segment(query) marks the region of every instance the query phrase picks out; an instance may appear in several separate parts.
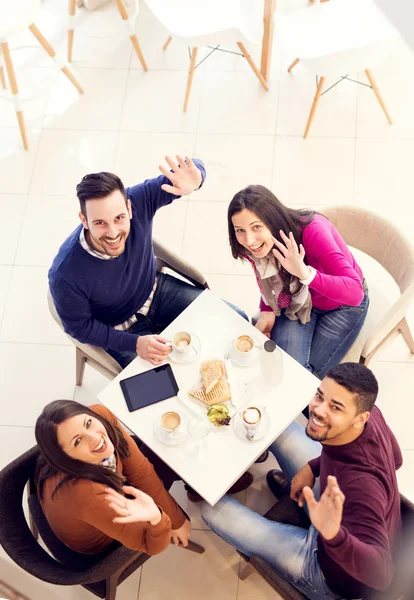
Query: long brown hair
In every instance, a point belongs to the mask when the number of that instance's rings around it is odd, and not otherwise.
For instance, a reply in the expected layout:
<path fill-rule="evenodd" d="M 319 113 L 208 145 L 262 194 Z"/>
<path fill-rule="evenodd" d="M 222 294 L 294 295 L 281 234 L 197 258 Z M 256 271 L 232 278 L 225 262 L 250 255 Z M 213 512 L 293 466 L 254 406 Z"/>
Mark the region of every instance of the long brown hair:
<path fill-rule="evenodd" d="M 287 235 L 292 232 L 298 247 L 302 240 L 302 234 L 304 229 L 313 219 L 315 211 L 304 209 L 292 209 L 284 206 L 270 190 L 261 185 L 251 185 L 236 193 L 230 203 L 228 209 L 228 229 L 230 246 L 234 259 L 246 259 L 247 250 L 237 240 L 232 217 L 244 209 L 252 210 L 266 226 L 277 240 L 283 243 L 280 234 L 280 229 Z M 280 265 L 283 279 L 283 291 L 289 293 L 292 283 L 297 282 L 297 278 L 292 275 Z"/>
<path fill-rule="evenodd" d="M 66 420 L 76 415 L 85 414 L 98 419 L 103 425 L 116 451 L 121 459 L 127 458 L 130 454 L 127 441 L 120 429 L 105 418 L 87 407 L 77 402 L 69 400 L 56 400 L 46 405 L 36 422 L 35 433 L 36 440 L 40 450 L 35 477 L 35 482 L 41 499 L 43 484 L 47 478 L 58 473 L 62 473 L 66 476 L 59 482 L 52 494 L 52 498 L 63 484 L 73 479 L 88 479 L 109 486 L 122 493 L 122 486 L 125 479 L 114 471 L 104 466 L 92 464 L 72 458 L 64 452 L 59 444 L 57 434 L 57 426 Z"/>

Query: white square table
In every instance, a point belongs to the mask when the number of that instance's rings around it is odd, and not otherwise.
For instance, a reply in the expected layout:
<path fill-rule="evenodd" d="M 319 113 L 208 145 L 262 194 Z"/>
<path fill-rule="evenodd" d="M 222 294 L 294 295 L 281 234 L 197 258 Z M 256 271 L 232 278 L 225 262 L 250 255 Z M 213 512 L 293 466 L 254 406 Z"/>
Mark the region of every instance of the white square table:
<path fill-rule="evenodd" d="M 189 407 L 193 400 L 183 401 L 177 396 L 129 413 L 119 382 L 123 379 L 154 368 L 152 364 L 138 357 L 111 382 L 97 397 L 109 409 L 188 484 L 212 506 L 216 503 L 262 453 L 296 417 L 307 404 L 317 388 L 318 379 L 283 351 L 283 377 L 278 385 L 249 385 L 250 402 L 265 405 L 271 421 L 270 430 L 264 438 L 250 442 L 236 434 L 233 424 L 218 428 L 214 426 L 201 447 L 194 451 L 194 441 L 189 438 L 181 444 L 174 446 L 164 445 L 154 434 L 154 423 L 160 420 L 161 415 L 168 411 L 175 411 L 190 419 L 195 413 Z M 170 361 L 180 392 L 185 392 L 201 379 L 200 362 L 210 358 L 222 358 L 235 338 L 243 334 L 248 334 L 261 343 L 266 340 L 265 336 L 210 291 L 206 290 L 163 331 L 162 335 L 171 340 L 176 332 L 184 330 L 195 333 L 201 341 L 201 351 L 195 362 L 183 365 Z M 247 382 L 255 378 L 260 382 L 260 361 L 247 368 L 233 366 L 231 376 L 238 381 Z M 200 404 L 194 399 L 194 410 L 199 413 Z"/>

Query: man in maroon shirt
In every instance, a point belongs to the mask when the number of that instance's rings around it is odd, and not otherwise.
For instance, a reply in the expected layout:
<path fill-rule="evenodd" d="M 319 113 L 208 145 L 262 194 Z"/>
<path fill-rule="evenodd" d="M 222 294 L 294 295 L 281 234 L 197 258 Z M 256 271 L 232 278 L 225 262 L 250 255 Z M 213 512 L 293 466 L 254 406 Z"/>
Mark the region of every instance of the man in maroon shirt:
<path fill-rule="evenodd" d="M 213 508 L 205 504 L 202 508 L 203 519 L 215 532 L 248 556 L 256 555 L 262 557 L 309 599 L 316 600 L 347 598 L 360 598 L 370 591 L 386 589 L 391 582 L 394 570 L 392 553 L 400 527 L 400 504 L 396 473 L 402 462 L 401 452 L 395 437 L 387 425 L 379 409 L 374 406 L 378 391 L 377 381 L 370 370 L 356 363 L 343 363 L 329 370 L 319 386 L 309 405 L 309 420 L 306 431 L 296 423 L 292 423 L 270 448 L 291 483 L 290 496 L 302 506 L 306 503 L 311 525 L 309 529 L 270 521 L 225 495 Z"/>

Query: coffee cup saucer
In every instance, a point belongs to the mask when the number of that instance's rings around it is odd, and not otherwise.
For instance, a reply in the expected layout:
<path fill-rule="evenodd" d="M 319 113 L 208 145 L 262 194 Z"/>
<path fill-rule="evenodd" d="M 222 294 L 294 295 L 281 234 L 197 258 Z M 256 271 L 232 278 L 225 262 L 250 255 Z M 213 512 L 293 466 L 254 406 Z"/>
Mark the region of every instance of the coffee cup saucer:
<path fill-rule="evenodd" d="M 262 414 L 261 422 L 257 427 L 254 437 L 251 441 L 258 441 L 266 437 L 269 432 L 271 424 L 270 417 L 264 405 L 253 404 L 259 408 Z M 236 433 L 239 437 L 243 439 L 247 442 L 249 441 L 246 436 L 247 431 L 242 418 L 242 413 L 250 404 L 246 404 L 242 407 L 241 407 L 232 420 L 234 429 Z"/>
<path fill-rule="evenodd" d="M 200 353 L 201 347 L 201 342 L 197 335 L 191 332 L 192 343 L 191 343 L 189 351 L 185 353 L 180 353 L 173 347 L 169 357 L 173 362 L 180 364 L 186 364 L 194 362 L 198 357 Z"/>
<path fill-rule="evenodd" d="M 157 439 L 161 442 L 166 445 L 173 446 L 180 444 L 187 440 L 188 436 L 187 429 L 187 423 L 188 419 L 183 417 L 183 416 L 180 412 L 181 420 L 182 418 L 180 425 L 174 433 L 168 433 L 162 428 L 160 420 L 158 418 L 154 424 L 154 433 Z"/>
<path fill-rule="evenodd" d="M 237 366 L 244 367 L 249 367 L 255 364 L 258 360 L 260 355 L 260 349 L 255 345 L 245 358 L 242 358 L 237 352 L 233 345 L 230 350 L 230 358 L 232 362 Z"/>

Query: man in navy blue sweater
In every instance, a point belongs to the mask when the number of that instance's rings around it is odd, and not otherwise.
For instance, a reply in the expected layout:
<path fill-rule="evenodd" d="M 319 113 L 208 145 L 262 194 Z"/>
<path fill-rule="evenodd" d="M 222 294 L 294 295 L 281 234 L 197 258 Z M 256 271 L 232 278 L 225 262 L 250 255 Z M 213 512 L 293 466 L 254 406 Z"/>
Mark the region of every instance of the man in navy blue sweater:
<path fill-rule="evenodd" d="M 156 365 L 161 363 L 171 351 L 166 339 L 156 334 L 171 322 L 203 291 L 176 278 L 156 271 L 156 262 L 152 246 L 152 222 L 156 211 L 181 196 L 189 194 L 200 188 L 206 175 L 202 161 L 178 156 L 176 161 L 166 157 L 170 170 L 160 165 L 161 176 L 126 189 L 116 175 L 104 172 L 86 175 L 77 186 L 81 225 L 68 237 L 60 248 L 49 272 L 49 284 L 55 306 L 66 332 L 81 342 L 104 348 L 124 367 L 138 355 Z"/>

